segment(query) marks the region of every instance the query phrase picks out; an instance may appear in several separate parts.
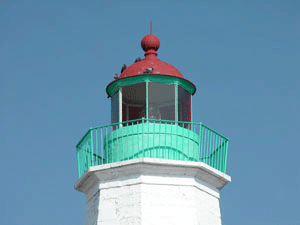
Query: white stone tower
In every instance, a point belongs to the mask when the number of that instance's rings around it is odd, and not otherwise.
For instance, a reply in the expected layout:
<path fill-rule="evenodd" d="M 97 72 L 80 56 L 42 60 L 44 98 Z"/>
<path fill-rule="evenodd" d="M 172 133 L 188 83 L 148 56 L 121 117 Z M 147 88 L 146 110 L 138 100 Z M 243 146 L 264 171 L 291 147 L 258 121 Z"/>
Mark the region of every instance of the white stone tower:
<path fill-rule="evenodd" d="M 120 76 L 116 75 L 114 80 L 107 86 L 106 91 L 111 100 L 111 112 L 112 124 L 100 127 L 90 128 L 77 145 L 77 154 L 79 179 L 75 185 L 75 189 L 86 194 L 86 214 L 85 225 L 207 225 L 221 225 L 221 216 L 219 203 L 220 191 L 231 179 L 226 173 L 226 167 L 228 144 L 228 139 L 209 128 L 201 123 L 192 122 L 191 101 L 197 87 L 191 82 L 185 79 L 176 68 L 158 59 L 157 53 L 160 43 L 156 36 L 149 34 L 142 39 L 142 47 L 145 52 L 145 59 L 138 58 L 130 67 L 123 66 Z"/>

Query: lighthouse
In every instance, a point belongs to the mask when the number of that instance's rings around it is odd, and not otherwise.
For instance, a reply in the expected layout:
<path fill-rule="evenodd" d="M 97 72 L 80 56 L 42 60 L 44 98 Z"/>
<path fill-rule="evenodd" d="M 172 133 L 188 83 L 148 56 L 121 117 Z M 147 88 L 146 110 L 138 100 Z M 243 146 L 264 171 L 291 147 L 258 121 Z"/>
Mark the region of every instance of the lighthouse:
<path fill-rule="evenodd" d="M 160 47 L 160 40 L 151 32 L 142 39 L 141 46 L 144 51 L 144 59 L 138 58 L 129 66 L 123 65 L 120 75 L 116 74 L 113 81 L 107 85 L 106 92 L 111 102 L 111 124 L 90 128 L 77 144 L 78 180 L 75 185 L 75 189 L 86 195 L 86 206 L 85 225 L 200 225 L 222 225 L 219 200 L 221 189 L 232 180 L 226 173 L 228 139 L 202 123 L 193 121 L 192 114 L 192 98 L 196 91 L 196 86 L 182 75 L 180 71 L 173 66 L 159 59 L 157 51 Z"/>

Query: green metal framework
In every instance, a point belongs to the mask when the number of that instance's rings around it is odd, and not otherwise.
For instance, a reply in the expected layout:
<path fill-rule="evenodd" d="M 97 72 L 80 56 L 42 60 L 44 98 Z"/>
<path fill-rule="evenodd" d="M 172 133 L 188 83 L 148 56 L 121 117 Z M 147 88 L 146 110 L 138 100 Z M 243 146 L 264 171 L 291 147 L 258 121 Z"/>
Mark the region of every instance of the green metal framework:
<path fill-rule="evenodd" d="M 228 139 L 220 134 L 214 131 L 201 123 L 176 121 L 149 119 L 142 118 L 137 120 L 127 121 L 89 129 L 76 146 L 77 151 L 78 171 L 79 179 L 89 167 L 98 165 L 138 158 L 162 158 L 167 159 L 199 162 L 203 162 L 226 174 L 226 169 L 228 145 Z"/>
<path fill-rule="evenodd" d="M 138 83 L 145 82 L 153 82 L 171 84 L 175 84 L 179 85 L 186 90 L 192 95 L 194 95 L 196 91 L 196 87 L 192 83 L 187 80 L 176 77 L 164 75 L 144 75 L 140 76 L 134 76 L 117 80 L 109 84 L 106 89 L 108 95 L 111 96 L 117 91 L 120 87 Z"/>

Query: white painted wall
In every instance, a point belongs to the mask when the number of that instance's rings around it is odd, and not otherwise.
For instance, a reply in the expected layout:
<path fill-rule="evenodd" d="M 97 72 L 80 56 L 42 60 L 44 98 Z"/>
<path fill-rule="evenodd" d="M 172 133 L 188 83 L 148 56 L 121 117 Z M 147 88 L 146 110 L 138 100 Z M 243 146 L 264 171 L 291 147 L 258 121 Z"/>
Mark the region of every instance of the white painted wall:
<path fill-rule="evenodd" d="M 231 179 L 229 176 L 203 163 L 158 159 L 142 158 L 115 163 L 92 167 L 87 171 L 75 185 L 75 189 L 80 191 L 86 194 L 86 218 L 85 225 L 149 225 L 213 225 L 221 225 L 221 217 L 219 203 L 219 192 Z"/>

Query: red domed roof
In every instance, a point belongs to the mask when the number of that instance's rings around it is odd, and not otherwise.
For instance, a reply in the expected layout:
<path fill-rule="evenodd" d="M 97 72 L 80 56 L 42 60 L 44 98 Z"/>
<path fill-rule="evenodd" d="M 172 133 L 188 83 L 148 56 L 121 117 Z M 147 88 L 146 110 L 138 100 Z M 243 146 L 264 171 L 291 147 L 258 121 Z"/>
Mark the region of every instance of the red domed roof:
<path fill-rule="evenodd" d="M 145 36 L 142 40 L 141 45 L 143 49 L 145 52 L 145 58 L 139 61 L 138 61 L 131 65 L 127 68 L 120 74 L 119 79 L 140 75 L 167 75 L 176 77 L 185 79 L 184 78 L 180 71 L 173 66 L 165 62 L 164 62 L 157 58 L 157 52 L 155 52 L 159 49 L 160 45 L 160 42 L 158 38 L 154 35 L 150 34 Z"/>
<path fill-rule="evenodd" d="M 156 74 L 164 75 L 168 75 L 176 77 L 183 78 L 183 76 L 178 69 L 177 69 L 173 66 L 156 58 L 150 59 L 146 57 L 146 58 L 131 65 L 121 73 L 119 79 L 138 75 L 158 75 Z M 147 68 L 148 70 L 150 72 L 147 72 Z M 148 69 L 151 68 L 153 69 Z"/>

